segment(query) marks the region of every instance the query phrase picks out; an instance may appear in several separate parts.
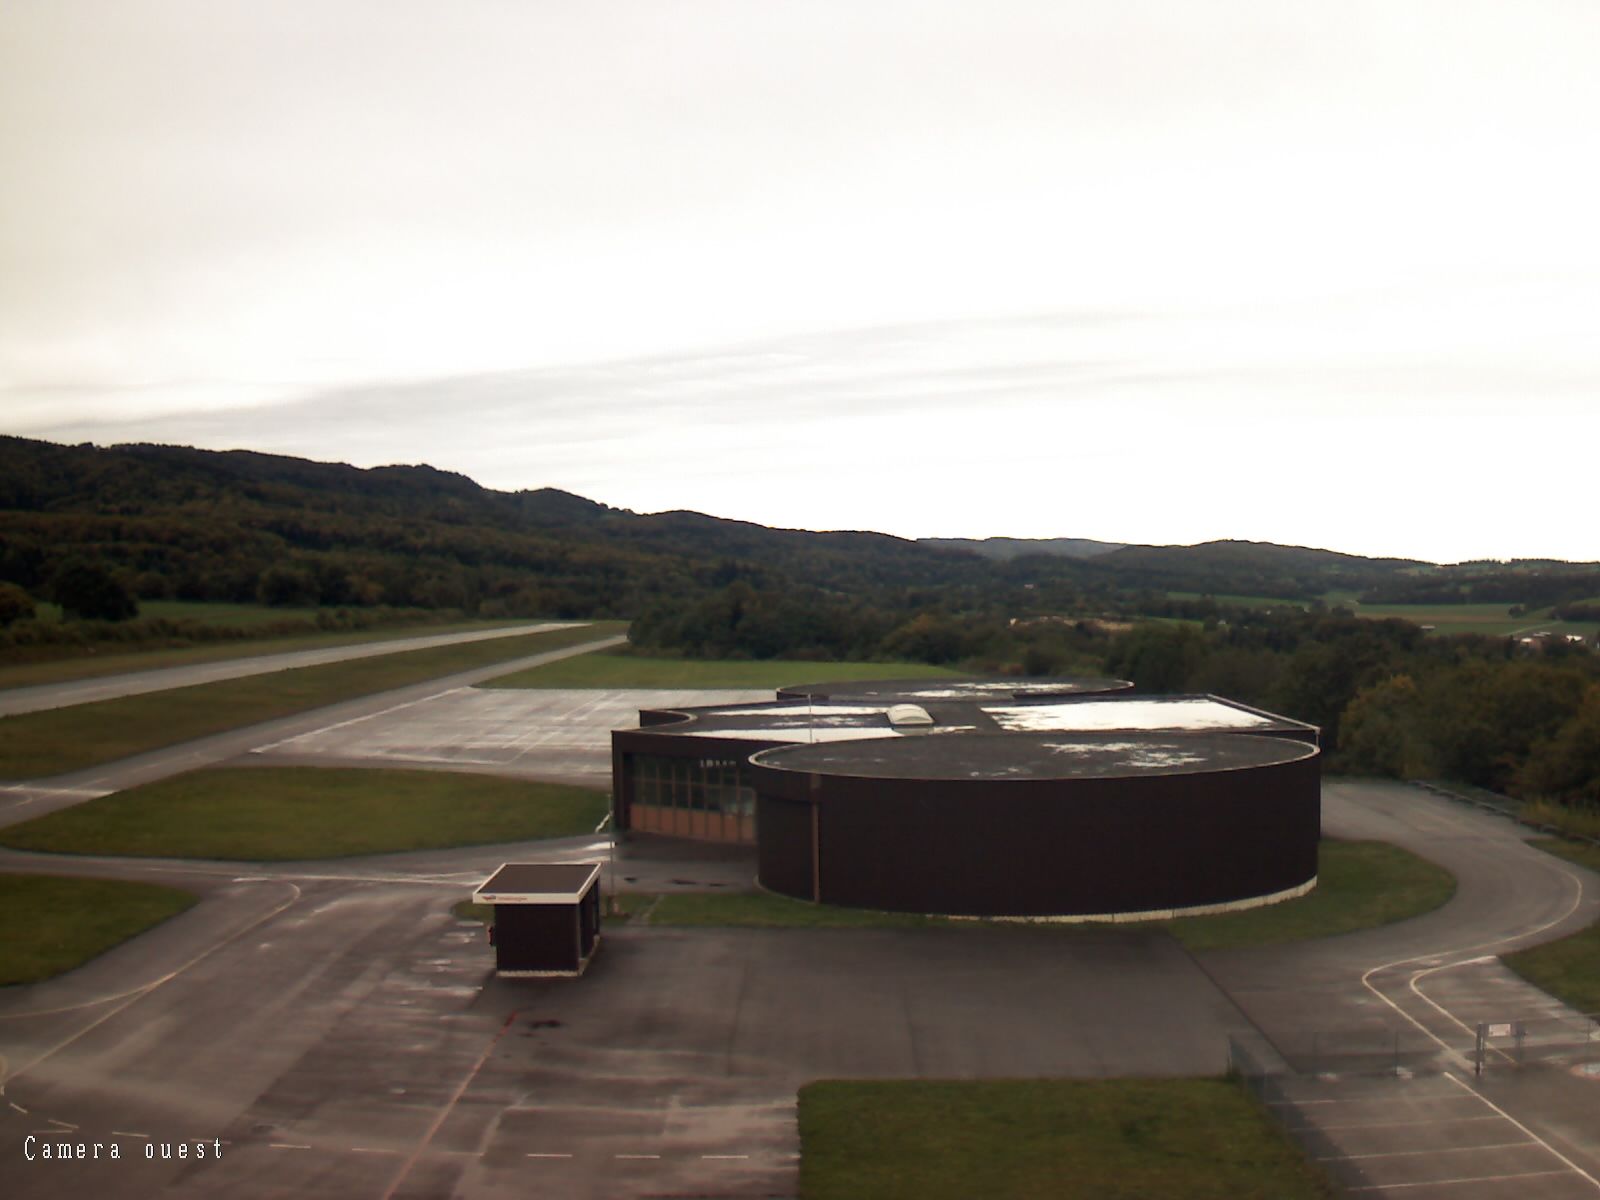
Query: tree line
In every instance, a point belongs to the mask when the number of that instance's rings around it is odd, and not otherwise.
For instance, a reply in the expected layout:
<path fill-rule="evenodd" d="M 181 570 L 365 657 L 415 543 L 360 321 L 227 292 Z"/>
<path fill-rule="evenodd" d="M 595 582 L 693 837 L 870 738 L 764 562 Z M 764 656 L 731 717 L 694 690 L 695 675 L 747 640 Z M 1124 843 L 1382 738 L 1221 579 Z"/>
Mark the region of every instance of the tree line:
<path fill-rule="evenodd" d="M 1319 726 L 1331 769 L 1399 778 L 1446 778 L 1524 798 L 1600 807 L 1600 654 L 1558 641 L 1534 655 L 1509 638 L 1470 634 L 1432 637 L 1410 621 L 1360 619 L 1344 613 L 1215 606 L 1200 620 L 1119 619 L 1113 614 L 1073 619 L 1047 613 L 1006 616 L 1006 610 L 917 603 L 915 593 L 872 602 L 817 591 L 764 589 L 741 580 L 688 606 L 665 605 L 640 615 L 630 638 L 642 650 L 699 657 L 907 660 L 1019 675 L 1101 674 L 1128 679 L 1148 693 L 1215 693 Z"/>

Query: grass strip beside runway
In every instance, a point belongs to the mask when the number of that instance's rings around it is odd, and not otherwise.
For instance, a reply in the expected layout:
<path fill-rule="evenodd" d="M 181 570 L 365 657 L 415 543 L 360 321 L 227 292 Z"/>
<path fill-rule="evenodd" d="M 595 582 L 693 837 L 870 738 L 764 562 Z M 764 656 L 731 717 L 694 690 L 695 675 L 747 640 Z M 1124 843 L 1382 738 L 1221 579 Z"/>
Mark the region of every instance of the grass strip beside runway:
<path fill-rule="evenodd" d="M 807 1200 L 949 1200 L 1084 1196 L 1104 1200 L 1309 1200 L 1333 1195 L 1331 1185 L 1238 1083 L 1224 1079 L 1150 1079 L 1140 1080 L 820 1081 L 799 1090 L 798 1116 L 801 1143 L 800 1194 Z"/>
<path fill-rule="evenodd" d="M 1502 956 L 1502 961 L 1520 976 L 1582 1013 L 1600 1014 L 1600 922 L 1567 937 Z M 1600 849 L 1555 839 L 1538 839 L 1530 844 L 1596 872 L 1600 872 Z"/>
<path fill-rule="evenodd" d="M 490 680 L 481 687 L 504 688 L 768 688 L 805 683 L 844 680 L 871 680 L 950 677 L 960 673 L 926 664 L 897 662 L 879 663 L 770 660 L 750 661 L 703 660 L 651 657 L 608 651 L 548 664 Z"/>
<path fill-rule="evenodd" d="M 461 621 L 437 624 L 412 621 L 362 630 L 332 630 L 263 637 L 259 639 L 210 641 L 186 646 L 155 645 L 144 648 L 120 643 L 101 644 L 74 657 L 0 665 L 0 688 L 35 686 L 282 653 L 374 644 L 411 638 L 478 632 L 532 622 L 490 621 Z M 221 609 L 246 606 L 196 605 L 191 607 Z M 303 610 L 287 610 L 292 617 Z"/>
<path fill-rule="evenodd" d="M 0 986 L 35 982 L 63 973 L 191 907 L 199 898 L 186 891 L 145 883 L 21 874 L 0 874 Z"/>
<path fill-rule="evenodd" d="M 592 832 L 607 810 L 603 791 L 472 774 L 381 769 L 288 767 L 202 770 L 148 784 L 0 830 L 0 844 L 27 850 L 74 854 L 268 861 L 323 859 L 581 835 Z"/>
<path fill-rule="evenodd" d="M 114 761 L 140 753 L 507 660 L 584 643 L 620 633 L 626 627 L 620 622 L 599 622 L 583 627 L 438 647 L 296 669 L 32 713 L 0 717 L 0 779 L 30 779 L 46 777 Z"/>

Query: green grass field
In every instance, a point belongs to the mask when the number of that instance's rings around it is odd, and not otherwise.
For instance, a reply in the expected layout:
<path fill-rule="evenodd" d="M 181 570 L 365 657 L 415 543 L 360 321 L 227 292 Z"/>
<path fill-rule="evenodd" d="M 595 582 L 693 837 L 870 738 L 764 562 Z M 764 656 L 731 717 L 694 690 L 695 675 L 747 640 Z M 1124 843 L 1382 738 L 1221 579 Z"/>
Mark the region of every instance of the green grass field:
<path fill-rule="evenodd" d="M 620 622 L 597 622 L 586 627 L 403 652 L 0 718 L 0 779 L 38 778 L 110 762 L 138 753 L 505 660 L 595 640 L 622 630 Z"/>
<path fill-rule="evenodd" d="M 1153 1079 L 1141 1080 L 821 1081 L 801 1088 L 797 1104 L 801 1143 L 800 1194 L 803 1200 L 1072 1200 L 1309 1200 L 1333 1195 L 1330 1181 L 1296 1148 L 1243 1087 L 1227 1079 Z"/>
<path fill-rule="evenodd" d="M 1201 951 L 1263 946 L 1333 936 L 1384 925 L 1432 911 L 1454 895 L 1455 878 L 1439 867 L 1386 843 L 1323 841 L 1319 852 L 1319 886 L 1306 896 L 1259 909 L 1122 927 L 1166 929 L 1192 950 Z M 628 899 L 631 910 L 648 910 L 651 925 L 774 928 L 943 928 L 977 930 L 1019 927 L 1015 922 L 969 920 L 818 905 L 757 890 L 637 894 Z M 1107 928 L 1099 923 L 1042 922 L 1030 926 L 1064 933 Z"/>
<path fill-rule="evenodd" d="M 1369 619 L 1403 619 L 1421 625 L 1432 625 L 1436 634 L 1475 633 L 1499 636 L 1547 631 L 1556 634 L 1594 635 L 1599 627 L 1594 622 L 1577 623 L 1550 619 L 1547 608 L 1518 616 L 1509 615 L 1509 605 L 1497 604 L 1365 605 L 1345 600 L 1358 617 Z"/>
<path fill-rule="evenodd" d="M 1398 847 L 1382 842 L 1345 842 L 1324 840 L 1319 849 L 1319 884 L 1309 895 L 1271 906 L 1241 912 L 1180 919 L 1167 926 L 1192 951 L 1222 950 L 1323 938 L 1389 924 L 1437 909 L 1454 895 L 1457 882 L 1448 871 Z"/>
<path fill-rule="evenodd" d="M 591 832 L 608 810 L 604 791 L 468 774 L 399 770 L 290 767 L 200 770 L 117 793 L 0 830 L 0 845 L 27 850 L 72 854 L 272 861 L 320 859 L 578 835 Z"/>
<path fill-rule="evenodd" d="M 0 874 L 0 986 L 37 982 L 73 968 L 192 906 L 198 898 L 185 891 L 143 883 L 17 874 Z"/>
<path fill-rule="evenodd" d="M 1567 805 L 1545 800 L 1535 800 L 1522 802 L 1516 810 L 1520 819 L 1534 826 L 1552 828 L 1566 834 L 1600 839 L 1600 808 L 1585 806 Z"/>
<path fill-rule="evenodd" d="M 612 651 L 570 659 L 497 678 L 481 686 L 497 688 L 774 688 L 785 685 L 840 680 L 949 677 L 959 672 L 919 663 L 839 663 L 777 660 L 731 661 L 654 658 Z"/>
<path fill-rule="evenodd" d="M 125 646 L 113 643 L 92 648 L 52 647 L 55 652 L 71 652 L 71 657 L 0 665 L 0 688 L 23 687 L 247 657 L 462 632 L 473 632 L 535 622 L 478 621 L 434 624 L 413 621 L 369 630 L 313 632 L 237 640 L 232 639 L 184 646 Z M 222 609 L 236 606 L 205 605 L 197 607 Z M 219 615 L 216 623 L 234 623 Z M 260 624 L 256 621 L 240 621 L 241 625 Z M 266 610 L 280 612 L 303 610 Z"/>
<path fill-rule="evenodd" d="M 1502 956 L 1505 964 L 1528 981 L 1582 1013 L 1600 1014 L 1600 922 L 1564 938 Z M 1600 849 L 1555 839 L 1538 839 L 1531 843 L 1541 849 L 1596 872 L 1600 872 Z"/>

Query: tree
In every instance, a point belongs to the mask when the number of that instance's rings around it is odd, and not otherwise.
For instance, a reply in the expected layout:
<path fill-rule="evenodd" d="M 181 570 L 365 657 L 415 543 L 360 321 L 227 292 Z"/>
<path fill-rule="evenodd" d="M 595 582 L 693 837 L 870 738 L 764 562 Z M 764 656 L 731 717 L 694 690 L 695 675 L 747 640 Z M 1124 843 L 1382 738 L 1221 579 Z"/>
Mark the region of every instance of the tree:
<path fill-rule="evenodd" d="M 0 582 L 0 627 L 5 627 L 20 619 L 32 619 L 35 614 L 34 601 L 25 590 L 15 584 Z"/>
<path fill-rule="evenodd" d="M 62 566 L 52 579 L 52 594 L 66 615 L 80 619 L 96 619 L 110 621 L 130 619 L 138 615 L 138 606 L 130 592 L 114 577 L 98 564 L 81 561 L 72 561 Z"/>
<path fill-rule="evenodd" d="M 1555 797 L 1565 802 L 1600 806 L 1600 684 L 1588 689 L 1581 707 L 1554 736 L 1537 744 L 1517 775 L 1517 792 L 1522 795 Z"/>
<path fill-rule="evenodd" d="M 1145 624 L 1138 626 L 1117 640 L 1107 660 L 1108 674 L 1132 681 L 1140 691 L 1150 693 L 1170 693 L 1183 691 L 1202 666 L 1207 654 L 1206 640 L 1201 631 L 1190 625 Z"/>
<path fill-rule="evenodd" d="M 261 603 L 281 607 L 303 607 L 316 605 L 320 597 L 320 590 L 316 579 L 307 571 L 295 566 L 276 564 L 261 572 L 256 591 L 257 597 Z"/>
<path fill-rule="evenodd" d="M 1339 752 L 1343 765 L 1351 772 L 1393 777 L 1406 777 L 1418 773 L 1418 748 L 1415 728 L 1419 698 L 1415 682 L 1407 675 L 1397 675 L 1385 681 L 1363 688 L 1347 705 L 1341 718 Z"/>

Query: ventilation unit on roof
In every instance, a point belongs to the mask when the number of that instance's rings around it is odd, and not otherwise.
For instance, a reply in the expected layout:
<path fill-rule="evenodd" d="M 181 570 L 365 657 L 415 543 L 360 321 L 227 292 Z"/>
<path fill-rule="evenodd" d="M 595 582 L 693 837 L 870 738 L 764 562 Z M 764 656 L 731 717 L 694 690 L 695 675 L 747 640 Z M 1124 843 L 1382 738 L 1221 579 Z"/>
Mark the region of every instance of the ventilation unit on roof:
<path fill-rule="evenodd" d="M 913 704 L 898 704 L 888 708 L 887 717 L 891 726 L 930 726 L 935 722 L 923 707 Z"/>

